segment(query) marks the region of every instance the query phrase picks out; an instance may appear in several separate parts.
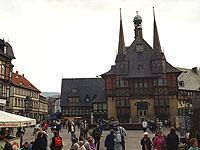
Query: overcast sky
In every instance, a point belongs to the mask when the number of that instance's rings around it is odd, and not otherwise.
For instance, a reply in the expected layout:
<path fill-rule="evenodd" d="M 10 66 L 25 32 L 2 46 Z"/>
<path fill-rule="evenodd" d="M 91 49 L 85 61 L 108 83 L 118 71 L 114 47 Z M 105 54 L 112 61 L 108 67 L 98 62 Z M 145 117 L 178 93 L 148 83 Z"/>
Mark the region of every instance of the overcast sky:
<path fill-rule="evenodd" d="M 16 58 L 13 62 L 14 66 L 14 71 L 19 71 L 20 74 L 24 74 L 27 79 L 39 89 L 44 92 L 49 91 L 61 92 L 61 78 L 81 78 L 94 77 L 108 71 L 112 65 L 114 65 L 118 44 L 119 28 L 120 19 L 119 18 L 119 8 L 122 8 L 122 13 L 125 41 L 127 47 L 134 41 L 134 29 L 133 18 L 138 10 L 143 20 L 143 37 L 152 47 L 153 37 L 153 18 L 152 7 L 155 7 L 157 25 L 160 38 L 161 46 L 164 50 L 167 61 L 176 67 L 186 67 L 184 68 L 200 67 L 200 62 L 199 58 L 200 50 L 199 46 L 200 40 L 200 1 L 198 0 L 0 0 L 0 38 L 3 38 L 11 44 Z"/>

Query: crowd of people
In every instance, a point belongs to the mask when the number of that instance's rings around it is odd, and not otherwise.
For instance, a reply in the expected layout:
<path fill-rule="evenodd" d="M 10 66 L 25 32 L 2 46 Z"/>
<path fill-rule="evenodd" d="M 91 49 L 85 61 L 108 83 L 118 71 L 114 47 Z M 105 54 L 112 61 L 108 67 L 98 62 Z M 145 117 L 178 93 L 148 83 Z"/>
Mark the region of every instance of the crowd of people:
<path fill-rule="evenodd" d="M 25 133 L 25 128 L 21 128 L 21 127 L 17 129 L 16 137 L 20 137 L 20 150 L 48 150 L 48 146 L 52 150 L 59 150 L 63 149 L 63 138 L 59 135 L 60 131 L 64 128 L 68 129 L 68 133 L 70 134 L 71 142 L 70 150 L 100 150 L 100 143 L 104 128 L 103 123 L 97 123 L 92 126 L 88 121 L 84 120 L 78 121 L 70 120 L 66 123 L 62 122 L 58 120 L 52 122 L 50 126 L 51 126 L 51 133 L 47 134 L 47 130 L 49 125 L 44 119 L 44 121 L 38 122 L 35 126 L 33 131 L 33 135 L 35 140 L 31 141 L 32 142 L 23 141 L 23 137 Z M 165 119 L 162 123 L 159 120 L 155 121 L 151 120 L 147 123 L 146 119 L 142 122 L 143 132 L 143 136 L 141 140 L 141 146 L 142 150 L 179 150 L 179 138 L 174 127 L 170 129 L 170 133 L 166 136 L 162 134 L 162 127 L 165 128 L 171 127 L 171 121 Z M 121 124 L 117 122 L 116 124 L 113 124 L 113 128 L 111 129 L 109 134 L 105 138 L 104 145 L 107 150 L 125 150 L 126 144 L 126 139 L 127 133 L 125 128 Z M 13 150 L 12 146 L 9 141 L 10 137 L 9 135 L 4 136 L 4 141 L 6 142 L 3 150 Z M 188 150 L 200 150 L 198 147 L 198 143 L 197 139 L 193 138 L 190 140 L 191 146 Z M 155 133 L 155 138 L 154 136 L 151 140 L 147 131 L 147 127 L 153 133 Z M 76 135 L 76 130 L 80 130 L 80 135 Z"/>

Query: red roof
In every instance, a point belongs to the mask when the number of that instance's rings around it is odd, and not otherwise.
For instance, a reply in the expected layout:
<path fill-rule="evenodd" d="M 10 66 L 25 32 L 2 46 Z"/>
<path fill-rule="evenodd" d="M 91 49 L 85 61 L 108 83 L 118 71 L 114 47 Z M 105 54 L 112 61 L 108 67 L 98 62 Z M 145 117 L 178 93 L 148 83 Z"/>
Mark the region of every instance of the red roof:
<path fill-rule="evenodd" d="M 12 83 L 17 86 L 32 90 L 39 92 L 42 92 L 39 90 L 32 84 L 23 76 L 17 73 L 12 72 Z"/>

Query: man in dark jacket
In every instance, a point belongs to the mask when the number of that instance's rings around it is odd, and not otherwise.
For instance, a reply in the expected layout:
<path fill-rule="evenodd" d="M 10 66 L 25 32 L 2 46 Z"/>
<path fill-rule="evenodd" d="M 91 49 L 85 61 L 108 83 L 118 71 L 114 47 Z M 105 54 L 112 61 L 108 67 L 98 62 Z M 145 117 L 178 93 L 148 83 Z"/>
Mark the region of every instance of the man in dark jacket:
<path fill-rule="evenodd" d="M 93 131 L 93 137 L 95 141 L 95 145 L 97 149 L 98 150 L 99 150 L 100 143 L 100 139 L 101 135 L 99 125 L 97 125 L 95 129 Z"/>
<path fill-rule="evenodd" d="M 37 138 L 34 142 L 32 148 L 32 150 L 46 150 L 45 140 L 43 138 L 43 133 L 41 132 L 39 132 Z"/>
<path fill-rule="evenodd" d="M 115 136 L 113 130 L 112 131 L 111 129 L 110 134 L 107 135 L 105 141 L 105 146 L 107 149 L 108 150 L 114 150 L 114 143 L 115 145 L 114 140 Z"/>
<path fill-rule="evenodd" d="M 170 132 L 167 136 L 166 141 L 167 150 L 178 150 L 179 138 L 177 134 L 176 135 L 176 131 L 175 128 L 171 128 Z"/>
<path fill-rule="evenodd" d="M 6 143 L 3 150 L 13 150 L 11 143 L 9 143 L 10 136 L 6 136 L 5 135 L 4 140 Z"/>

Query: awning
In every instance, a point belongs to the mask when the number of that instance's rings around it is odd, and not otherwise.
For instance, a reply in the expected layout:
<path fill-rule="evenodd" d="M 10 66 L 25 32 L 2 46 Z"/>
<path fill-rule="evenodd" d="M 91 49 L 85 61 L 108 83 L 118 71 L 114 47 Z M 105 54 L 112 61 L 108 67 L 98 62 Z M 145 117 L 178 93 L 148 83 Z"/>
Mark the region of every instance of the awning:
<path fill-rule="evenodd" d="M 65 120 L 70 119 L 82 119 L 82 117 L 64 117 L 64 119 L 67 119 Z"/>
<path fill-rule="evenodd" d="M 36 124 L 36 120 L 31 118 L 21 116 L 17 115 L 2 111 L 0 111 L 0 128 L 5 127 L 18 127 L 31 126 Z"/>

